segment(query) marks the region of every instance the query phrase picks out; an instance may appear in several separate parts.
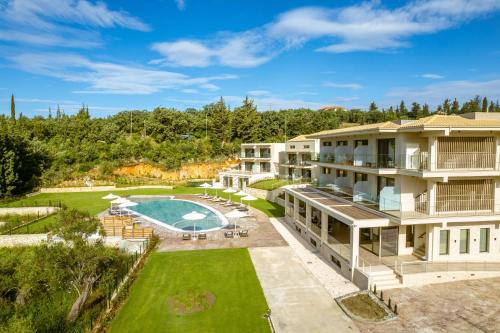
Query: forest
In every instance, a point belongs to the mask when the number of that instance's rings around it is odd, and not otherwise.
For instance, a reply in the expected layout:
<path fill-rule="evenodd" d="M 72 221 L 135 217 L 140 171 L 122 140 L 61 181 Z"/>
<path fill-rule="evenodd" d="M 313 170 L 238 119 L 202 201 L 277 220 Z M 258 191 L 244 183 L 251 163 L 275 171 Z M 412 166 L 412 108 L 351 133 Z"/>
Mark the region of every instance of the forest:
<path fill-rule="evenodd" d="M 399 119 L 415 119 L 433 114 L 455 114 L 471 112 L 500 112 L 500 104 L 478 96 L 461 104 L 456 100 L 447 99 L 433 110 L 426 104 L 421 105 L 415 102 L 408 105 L 403 101 L 397 106 L 381 109 L 373 101 L 366 110 L 293 109 L 274 111 L 259 111 L 251 99 L 245 97 L 240 106 L 230 109 L 223 99 L 198 109 L 191 108 L 184 110 L 160 107 L 151 111 L 139 110 L 124 111 L 107 117 L 91 117 L 91 110 L 84 104 L 75 115 L 67 115 L 59 108 L 49 111 L 47 116 L 26 117 L 16 109 L 15 99 L 12 95 L 9 111 L 0 115 L 0 198 L 19 195 L 41 185 L 45 186 L 57 184 L 65 180 L 81 177 L 91 169 L 97 169 L 100 175 L 110 175 L 116 166 L 141 161 L 157 164 L 167 169 L 174 169 L 187 162 L 201 162 L 231 157 L 238 153 L 240 142 L 282 142 L 295 136 L 339 127 L 343 124 L 364 124 Z"/>

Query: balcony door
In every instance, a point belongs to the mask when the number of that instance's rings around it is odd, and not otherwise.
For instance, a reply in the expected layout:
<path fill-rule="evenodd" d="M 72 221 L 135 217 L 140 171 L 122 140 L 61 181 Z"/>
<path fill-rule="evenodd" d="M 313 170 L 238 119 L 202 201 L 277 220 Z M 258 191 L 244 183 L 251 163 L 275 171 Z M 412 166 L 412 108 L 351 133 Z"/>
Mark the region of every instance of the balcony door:
<path fill-rule="evenodd" d="M 378 148 L 377 153 L 377 163 L 379 168 L 395 168 L 395 138 L 389 139 L 378 139 L 377 148 Z"/>

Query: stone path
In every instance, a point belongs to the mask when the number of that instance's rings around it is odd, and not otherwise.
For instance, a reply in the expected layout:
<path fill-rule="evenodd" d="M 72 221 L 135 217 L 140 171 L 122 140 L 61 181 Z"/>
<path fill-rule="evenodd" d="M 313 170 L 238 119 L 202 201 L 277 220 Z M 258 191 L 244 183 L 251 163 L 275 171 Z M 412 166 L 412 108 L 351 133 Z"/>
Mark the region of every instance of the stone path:
<path fill-rule="evenodd" d="M 333 298 L 339 297 L 352 292 L 358 291 L 360 289 L 346 278 L 333 266 L 327 263 L 324 258 L 316 254 L 316 249 L 314 248 L 303 239 L 299 237 L 297 237 L 286 223 L 280 219 L 271 218 L 271 223 L 275 228 L 287 242 L 294 253 L 302 262 L 307 268 L 325 288 Z"/>
<path fill-rule="evenodd" d="M 314 277 L 290 246 L 283 247 L 270 247 L 250 248 L 249 251 L 268 304 L 272 312 L 271 316 L 276 332 L 283 333 L 295 333 L 309 332 L 313 333 L 334 332 L 359 332 L 357 327 L 350 318 L 346 316 L 320 282 Z"/>

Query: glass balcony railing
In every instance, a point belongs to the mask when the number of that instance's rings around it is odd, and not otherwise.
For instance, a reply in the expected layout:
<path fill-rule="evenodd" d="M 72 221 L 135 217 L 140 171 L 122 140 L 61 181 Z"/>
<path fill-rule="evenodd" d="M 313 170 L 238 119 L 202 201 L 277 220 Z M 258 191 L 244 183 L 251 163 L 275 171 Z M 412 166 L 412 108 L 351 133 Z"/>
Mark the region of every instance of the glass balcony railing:
<path fill-rule="evenodd" d="M 317 162 L 328 163 L 357 166 L 371 168 L 397 168 L 396 157 L 394 154 L 342 154 L 324 153 L 314 157 L 312 160 Z"/>
<path fill-rule="evenodd" d="M 241 152 L 240 157 L 243 158 L 271 158 L 271 154 L 269 153 L 248 152 L 247 152 Z"/>

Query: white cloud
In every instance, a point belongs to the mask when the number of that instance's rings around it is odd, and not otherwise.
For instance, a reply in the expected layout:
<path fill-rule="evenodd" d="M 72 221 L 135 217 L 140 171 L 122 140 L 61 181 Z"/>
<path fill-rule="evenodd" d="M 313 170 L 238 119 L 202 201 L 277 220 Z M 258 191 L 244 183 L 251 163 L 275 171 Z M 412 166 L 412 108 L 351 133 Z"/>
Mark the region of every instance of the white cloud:
<path fill-rule="evenodd" d="M 199 92 L 198 90 L 189 88 L 185 88 L 187 89 L 181 89 L 181 92 L 188 94 L 198 94 Z"/>
<path fill-rule="evenodd" d="M 53 45 L 71 47 L 92 47 L 100 44 L 99 34 L 91 29 L 104 28 L 113 28 L 118 27 L 141 31 L 149 31 L 150 27 L 139 19 L 122 10 L 110 10 L 105 3 L 99 1 L 94 3 L 87 0 L 4 0 L 0 5 L 0 40 L 23 43 L 43 45 Z"/>
<path fill-rule="evenodd" d="M 363 86 L 357 83 L 344 83 L 328 82 L 324 82 L 323 85 L 325 87 L 337 88 L 341 89 L 345 89 L 358 90 L 363 88 Z"/>
<path fill-rule="evenodd" d="M 417 75 L 422 78 L 435 80 L 444 79 L 444 76 L 438 74 L 430 73 L 424 73 L 426 74 Z"/>
<path fill-rule="evenodd" d="M 169 89 L 197 88 L 212 91 L 220 88 L 211 82 L 238 78 L 234 75 L 228 74 L 204 77 L 191 77 L 180 73 L 151 69 L 129 64 L 125 65 L 108 62 L 96 62 L 82 56 L 72 54 L 38 53 L 24 53 L 9 58 L 15 67 L 27 72 L 57 78 L 69 82 L 86 84 L 87 88 L 73 92 L 78 93 L 134 94 L 150 94 Z"/>
<path fill-rule="evenodd" d="M 206 67 L 210 65 L 219 65 L 244 68 L 251 67 L 255 67 L 268 61 L 281 51 L 273 48 L 272 41 L 263 39 L 259 29 L 236 34 L 226 33 L 220 33 L 217 37 L 210 41 L 190 40 L 184 39 L 171 42 L 154 43 L 151 48 L 164 57 L 163 59 L 155 59 L 149 63 L 177 67 L 175 66 L 196 67 Z"/>
<path fill-rule="evenodd" d="M 403 99 L 407 100 L 418 101 L 422 103 L 426 102 L 433 105 L 440 103 L 447 98 L 456 98 L 461 101 L 470 99 L 477 95 L 484 96 L 494 100 L 500 99 L 500 79 L 493 79 L 495 80 L 481 81 L 472 81 L 468 80 L 454 81 L 448 81 L 436 84 L 432 84 L 421 88 L 397 88 L 390 90 L 386 95 L 390 97 L 395 97 L 397 101 Z"/>
<path fill-rule="evenodd" d="M 250 90 L 252 91 L 248 91 L 248 95 L 251 96 L 268 96 L 272 94 L 269 91 L 265 90 Z"/>
<path fill-rule="evenodd" d="M 175 0 L 177 6 L 180 11 L 181 9 L 181 11 L 185 9 L 185 1 L 183 0 Z"/>
<path fill-rule="evenodd" d="M 231 33 L 218 33 L 214 37 L 204 40 L 182 40 L 154 44 L 153 49 L 157 51 L 165 58 L 164 64 L 171 66 L 192 66 L 203 67 L 211 65 L 220 65 L 234 67 L 255 67 L 267 62 L 279 54 L 291 48 L 300 47 L 307 42 L 313 40 L 325 41 L 326 45 L 319 47 L 316 51 L 336 53 L 383 50 L 409 47 L 411 37 L 426 34 L 430 34 L 454 27 L 474 19 L 500 10 L 500 0 L 416 0 L 395 8 L 386 8 L 378 1 L 367 1 L 351 6 L 336 8 L 314 7 L 301 7 L 281 14 L 272 22 L 246 31 Z"/>

